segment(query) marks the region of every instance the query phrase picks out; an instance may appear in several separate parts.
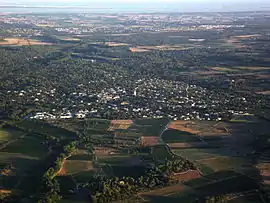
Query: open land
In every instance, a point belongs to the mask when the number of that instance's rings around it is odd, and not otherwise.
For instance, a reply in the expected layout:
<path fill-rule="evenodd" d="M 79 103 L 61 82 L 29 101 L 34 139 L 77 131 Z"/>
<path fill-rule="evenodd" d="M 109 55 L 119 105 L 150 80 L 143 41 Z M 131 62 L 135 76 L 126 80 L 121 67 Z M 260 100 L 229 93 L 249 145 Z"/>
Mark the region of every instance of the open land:
<path fill-rule="evenodd" d="M 0 45 L 7 45 L 18 46 L 35 45 L 51 45 L 50 43 L 46 43 L 36 40 L 29 39 L 17 38 L 4 38 L 4 40 L 0 41 Z"/>
<path fill-rule="evenodd" d="M 54 191 L 53 197 L 62 197 L 61 202 L 87 202 L 95 200 L 99 203 L 120 201 L 141 202 L 189 202 L 193 203 L 206 197 L 221 197 L 230 202 L 268 202 L 264 189 L 269 183 L 269 139 L 270 126 L 269 121 L 269 88 L 270 84 L 269 49 L 270 15 L 266 12 L 235 13 L 207 13 L 185 14 L 177 13 L 125 14 L 91 14 L 87 13 L 53 14 L 48 15 L 32 13 L 0 15 L 0 80 L 0 149 L 1 189 L 1 196 L 10 196 L 14 202 L 25 201 L 45 202 L 52 197 L 50 191 Z"/>

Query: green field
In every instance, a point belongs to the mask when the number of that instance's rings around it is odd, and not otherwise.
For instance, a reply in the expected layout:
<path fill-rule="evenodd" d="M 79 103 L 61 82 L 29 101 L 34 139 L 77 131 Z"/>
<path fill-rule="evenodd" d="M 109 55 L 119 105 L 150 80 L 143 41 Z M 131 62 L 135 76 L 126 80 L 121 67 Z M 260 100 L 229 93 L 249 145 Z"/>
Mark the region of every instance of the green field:
<path fill-rule="evenodd" d="M 102 119 L 88 119 L 86 120 L 85 121 L 85 127 L 89 130 L 94 129 L 92 130 L 99 131 L 106 131 L 110 125 L 110 120 Z"/>
<path fill-rule="evenodd" d="M 84 161 L 70 160 L 66 160 L 64 164 L 64 168 L 65 174 L 69 175 L 70 174 L 75 174 L 80 172 L 81 171 L 89 171 L 93 170 L 93 166 L 92 161 Z"/>
<path fill-rule="evenodd" d="M 194 189 L 195 189 L 197 193 L 205 196 L 220 195 L 222 194 L 237 193 L 254 189 L 258 188 L 259 186 L 255 181 L 245 176 L 240 176 L 236 177 L 229 177 L 226 179 L 224 179 L 224 178 L 218 181 L 199 187 L 195 187 Z"/>
<path fill-rule="evenodd" d="M 207 166 L 208 167 L 215 171 L 228 170 L 232 169 L 237 170 L 244 167 L 249 166 L 249 167 L 252 165 L 249 165 L 248 161 L 242 158 L 236 157 L 231 157 L 221 156 L 223 157 L 218 157 L 211 159 L 212 158 L 198 161 L 200 163 Z"/>
<path fill-rule="evenodd" d="M 163 160 L 167 159 L 170 160 L 174 158 L 173 154 L 170 152 L 168 146 L 164 145 L 159 145 L 152 147 L 152 153 L 151 153 L 153 158 L 156 160 Z"/>
<path fill-rule="evenodd" d="M 30 167 L 38 163 L 38 157 L 34 157 L 21 154 L 17 153 L 12 153 L 0 152 L 0 161 L 1 169 L 3 166 L 3 168 L 7 166 L 8 165 L 12 165 L 13 167 L 14 168 L 10 171 L 13 175 L 14 171 L 15 173 L 27 170 Z"/>
<path fill-rule="evenodd" d="M 72 176 L 76 181 L 77 182 L 84 182 L 90 179 L 95 175 L 97 174 L 97 172 L 92 170 L 93 171 L 81 171 L 77 173 L 72 175 Z"/>
<path fill-rule="evenodd" d="M 0 144 L 8 141 L 16 139 L 25 134 L 24 132 L 17 130 L 16 130 L 12 128 L 7 126 L 2 126 L 4 127 L 0 127 Z"/>
<path fill-rule="evenodd" d="M 191 148 L 193 149 L 173 149 L 172 151 L 177 154 L 183 157 L 184 157 L 189 160 L 194 161 L 202 159 L 206 159 L 219 156 L 216 151 L 216 149 L 197 149 Z"/>
<path fill-rule="evenodd" d="M 139 119 L 134 121 L 134 125 L 133 123 L 130 128 L 136 129 L 139 132 L 144 136 L 159 136 L 162 131 L 168 123 L 170 121 L 167 119 Z"/>
<path fill-rule="evenodd" d="M 56 137 L 64 139 L 72 139 L 76 138 L 76 134 L 75 133 L 70 131 L 63 128 L 57 127 L 45 122 L 34 120 L 24 120 L 22 121 L 14 124 L 18 127 L 34 133 L 43 135 L 47 135 Z"/>
<path fill-rule="evenodd" d="M 263 202 L 260 197 L 259 194 L 250 194 L 252 195 L 247 195 L 243 197 L 239 197 L 232 200 L 228 201 L 228 203 L 263 203 Z"/>
<path fill-rule="evenodd" d="M 120 164 L 124 164 L 128 162 L 128 161 L 131 157 L 131 156 L 127 154 L 125 155 L 110 155 L 106 156 L 98 157 L 97 161 L 99 162 L 97 163 L 104 164 L 113 164 L 115 165 Z"/>
<path fill-rule="evenodd" d="M 200 138 L 199 140 L 197 137 L 190 133 L 177 130 L 171 129 L 173 130 L 168 130 L 163 134 L 162 138 L 165 143 L 187 143 L 196 142 L 200 142 Z"/>
<path fill-rule="evenodd" d="M 43 158 L 47 153 L 47 148 L 43 145 L 42 144 L 42 140 L 33 137 L 27 136 L 24 138 L 11 143 L 4 148 L 0 150 L 2 152 L 13 153 L 17 153 L 22 154 L 27 156 Z"/>
<path fill-rule="evenodd" d="M 77 160 L 88 161 L 92 161 L 93 157 L 92 155 L 84 154 L 78 154 L 74 155 L 68 158 L 68 160 Z"/>

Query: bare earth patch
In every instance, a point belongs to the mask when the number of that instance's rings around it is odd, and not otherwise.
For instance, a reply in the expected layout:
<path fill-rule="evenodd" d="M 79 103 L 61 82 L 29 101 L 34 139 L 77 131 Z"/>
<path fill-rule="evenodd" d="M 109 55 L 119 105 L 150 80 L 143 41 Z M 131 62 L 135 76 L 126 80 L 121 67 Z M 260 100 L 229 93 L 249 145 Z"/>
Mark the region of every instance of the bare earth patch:
<path fill-rule="evenodd" d="M 59 176 L 70 175 L 78 173 L 84 171 L 89 171 L 94 170 L 94 169 L 92 161 L 73 160 L 72 160 L 65 160 L 62 168 L 59 170 L 58 175 Z"/>
<path fill-rule="evenodd" d="M 260 74 L 255 76 L 257 77 L 255 78 L 262 79 L 270 79 L 270 74 Z"/>
<path fill-rule="evenodd" d="M 109 42 L 106 42 L 105 44 L 111 47 L 124 46 L 129 46 L 129 44 L 125 43 Z"/>
<path fill-rule="evenodd" d="M 80 41 L 80 39 L 79 38 L 75 38 L 67 37 L 60 40 L 73 41 Z"/>
<path fill-rule="evenodd" d="M 250 38 L 253 37 L 259 37 L 262 35 L 260 34 L 254 34 L 250 35 L 243 35 L 233 36 L 233 38 L 244 39 Z"/>
<path fill-rule="evenodd" d="M 186 132 L 193 134 L 197 134 L 201 132 L 196 130 L 195 130 L 189 127 L 187 127 L 187 126 L 189 122 L 183 121 L 175 121 L 171 122 L 168 126 L 168 129 L 172 129 Z"/>
<path fill-rule="evenodd" d="M 233 69 L 222 67 L 212 67 L 211 70 L 218 71 L 233 71 Z"/>
<path fill-rule="evenodd" d="M 29 39 L 19 38 L 5 38 L 4 41 L 0 41 L 0 45 L 11 45 L 16 46 L 33 45 L 51 45 L 51 43 L 47 43 L 36 40 Z"/>
<path fill-rule="evenodd" d="M 135 53 L 136 52 L 149 52 L 150 50 L 136 47 L 132 47 L 129 49 L 130 51 Z"/>
<path fill-rule="evenodd" d="M 164 51 L 168 51 L 181 50 L 185 50 L 189 48 L 184 47 L 181 45 L 168 45 L 164 44 L 166 45 L 150 46 L 139 46 L 130 48 L 130 51 L 135 52 L 142 52 L 155 50 Z"/>
<path fill-rule="evenodd" d="M 257 94 L 268 95 L 270 95 L 270 90 L 268 91 L 257 92 Z"/>
<path fill-rule="evenodd" d="M 106 130 L 109 131 L 113 131 L 118 129 L 121 130 L 125 130 L 129 128 L 133 123 L 133 121 L 131 120 L 112 120 L 110 125 L 108 129 Z"/>
<path fill-rule="evenodd" d="M 141 136 L 140 139 L 141 145 L 144 146 L 154 146 L 162 143 L 161 142 L 161 141 L 159 137 L 155 136 Z"/>
<path fill-rule="evenodd" d="M 188 181 L 194 179 L 200 178 L 201 176 L 200 172 L 196 170 L 191 170 L 181 173 L 175 173 L 172 177 L 173 180 L 178 180 L 183 182 Z"/>
<path fill-rule="evenodd" d="M 198 162 L 204 165 L 205 165 L 215 171 L 227 170 L 230 169 L 241 168 L 245 163 L 243 159 L 236 157 L 218 157 L 214 158 L 213 156 L 213 158 L 198 160 Z"/>
<path fill-rule="evenodd" d="M 171 143 L 167 144 L 170 148 L 174 149 L 189 148 L 195 148 L 207 146 L 207 143 L 203 142 L 194 142 L 190 143 Z"/>
<path fill-rule="evenodd" d="M 270 67 L 259 67 L 245 66 L 238 66 L 240 67 L 235 67 L 235 68 L 243 70 L 270 70 Z"/>
<path fill-rule="evenodd" d="M 0 196 L 3 195 L 9 195 L 13 192 L 10 190 L 0 189 Z"/>
<path fill-rule="evenodd" d="M 116 150 L 112 148 L 102 147 L 95 147 L 94 150 L 95 154 L 97 157 L 101 156 L 105 156 L 109 155 L 114 152 L 116 153 Z"/>
<path fill-rule="evenodd" d="M 172 129 L 187 132 L 195 135 L 202 136 L 226 136 L 230 135 L 230 133 L 228 129 L 229 125 L 229 124 L 222 122 L 211 122 L 205 121 L 207 122 L 199 121 L 201 122 L 187 121 L 173 121 L 168 125 L 168 129 Z"/>
<path fill-rule="evenodd" d="M 258 170 L 259 169 L 262 180 L 263 183 L 269 185 L 270 185 L 270 163 L 263 163 L 258 165 L 257 166 Z"/>

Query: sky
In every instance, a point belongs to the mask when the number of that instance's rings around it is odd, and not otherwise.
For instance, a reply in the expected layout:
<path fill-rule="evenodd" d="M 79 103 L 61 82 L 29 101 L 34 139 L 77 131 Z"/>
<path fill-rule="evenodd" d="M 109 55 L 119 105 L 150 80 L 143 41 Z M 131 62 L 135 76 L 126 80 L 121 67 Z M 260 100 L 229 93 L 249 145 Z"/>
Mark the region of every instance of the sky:
<path fill-rule="evenodd" d="M 257 10 L 255 11 L 264 10 L 270 10 L 270 0 L 0 0 L 0 5 L 21 4 L 26 5 L 39 6 L 43 5 L 62 6 L 86 6 L 90 8 L 103 8 L 122 11 L 165 11 L 188 12 L 223 11 L 248 11 Z"/>

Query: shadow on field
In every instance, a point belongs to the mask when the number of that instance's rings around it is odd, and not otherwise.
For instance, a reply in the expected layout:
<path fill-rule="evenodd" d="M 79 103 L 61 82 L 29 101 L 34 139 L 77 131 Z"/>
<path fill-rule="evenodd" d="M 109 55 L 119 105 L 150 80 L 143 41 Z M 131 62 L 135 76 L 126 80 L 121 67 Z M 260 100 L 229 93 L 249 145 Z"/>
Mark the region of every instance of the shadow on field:
<path fill-rule="evenodd" d="M 153 202 L 194 202 L 198 198 L 203 198 L 209 196 L 222 196 L 230 194 L 244 194 L 244 197 L 239 197 L 232 200 L 229 202 L 261 202 L 258 192 L 260 188 L 261 177 L 260 172 L 256 165 L 261 162 L 262 155 L 269 149 L 268 143 L 270 128 L 270 123 L 265 120 L 260 120 L 260 122 L 248 123 L 238 123 L 228 122 L 226 126 L 230 134 L 230 135 L 221 139 L 205 139 L 201 137 L 208 145 L 202 147 L 190 144 L 191 148 L 176 148 L 177 154 L 193 161 L 197 161 L 199 168 L 205 174 L 199 179 L 195 179 L 184 183 L 184 185 L 191 189 L 192 193 L 188 195 L 185 191 L 173 194 L 167 194 L 172 196 L 171 197 L 163 196 L 152 196 L 146 197 Z M 270 177 L 264 177 L 265 181 L 270 180 Z M 187 200 L 188 196 L 193 196 L 192 199 Z M 244 201 L 235 201 L 239 198 Z M 270 159 L 265 159 L 268 164 Z"/>
<path fill-rule="evenodd" d="M 145 196 L 148 201 L 149 199 L 149 202 L 156 203 L 181 203 L 178 201 L 182 200 L 178 197 L 162 196 L 156 196 L 148 195 L 150 196 Z M 189 202 L 184 202 L 187 203 Z"/>

